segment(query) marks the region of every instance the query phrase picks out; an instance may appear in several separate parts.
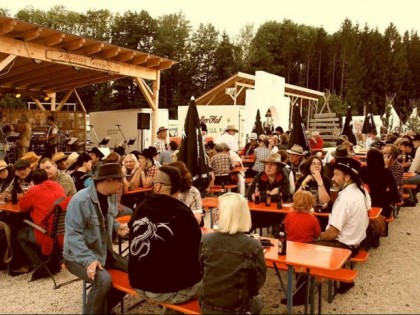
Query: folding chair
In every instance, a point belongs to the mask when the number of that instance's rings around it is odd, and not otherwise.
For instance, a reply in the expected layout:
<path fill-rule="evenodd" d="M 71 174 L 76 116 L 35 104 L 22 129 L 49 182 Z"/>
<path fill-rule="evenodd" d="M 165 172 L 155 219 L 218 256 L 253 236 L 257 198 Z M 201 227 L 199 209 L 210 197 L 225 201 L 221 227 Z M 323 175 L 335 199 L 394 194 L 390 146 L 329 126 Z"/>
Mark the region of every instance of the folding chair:
<path fill-rule="evenodd" d="M 52 207 L 48 215 L 44 218 L 44 222 L 48 222 L 53 215 L 52 226 L 46 228 L 36 224 L 29 220 L 25 219 L 24 222 L 35 229 L 46 235 L 49 235 L 52 239 L 53 243 L 53 247 L 51 252 L 45 260 L 34 269 L 34 273 L 41 268 L 45 268 L 49 274 L 54 283 L 54 289 L 57 289 L 62 286 L 66 285 L 75 281 L 80 280 L 79 278 L 73 279 L 58 285 L 54 277 L 54 273 L 50 270 L 49 264 L 53 258 L 59 258 L 61 262 L 63 244 L 65 229 L 65 218 L 67 206 L 69 201 L 70 201 L 71 197 L 63 197 L 56 200 Z"/>
<path fill-rule="evenodd" d="M 128 245 L 127 247 L 123 249 L 122 246 L 123 241 L 124 243 L 124 238 L 121 238 L 118 234 L 118 254 L 124 257 L 126 257 L 128 254 Z M 131 217 L 130 215 L 126 215 L 124 216 L 123 216 L 115 218 L 116 221 L 122 224 L 127 223 L 130 221 Z"/>

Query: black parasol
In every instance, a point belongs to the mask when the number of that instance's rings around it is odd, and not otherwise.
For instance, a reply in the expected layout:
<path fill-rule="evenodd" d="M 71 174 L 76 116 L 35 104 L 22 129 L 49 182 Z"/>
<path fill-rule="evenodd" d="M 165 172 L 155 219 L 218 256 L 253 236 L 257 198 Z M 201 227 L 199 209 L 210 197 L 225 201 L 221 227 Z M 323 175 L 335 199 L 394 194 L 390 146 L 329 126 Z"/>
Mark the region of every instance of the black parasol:
<path fill-rule="evenodd" d="M 290 137 L 288 144 L 288 149 L 291 149 L 294 144 L 298 144 L 302 147 L 304 151 L 309 152 L 309 147 L 308 140 L 307 140 L 305 127 L 302 120 L 299 109 L 299 105 L 295 105 L 293 110 L 292 127 Z"/>
<path fill-rule="evenodd" d="M 341 132 L 341 135 L 345 135 L 348 137 L 349 141 L 356 145 L 357 143 L 355 136 L 353 132 L 353 126 L 351 110 L 351 106 L 348 106 L 347 112 L 344 125 L 343 124 L 343 128 Z"/>
<path fill-rule="evenodd" d="M 191 173 L 194 186 L 200 190 L 204 189 L 207 187 L 210 180 L 208 170 L 208 163 L 204 148 L 200 121 L 194 97 L 192 97 L 190 102 L 185 120 L 184 129 L 182 135 L 181 146 L 179 150 L 178 159 L 179 160 L 184 162 Z"/>
<path fill-rule="evenodd" d="M 259 109 L 257 109 L 256 119 L 255 122 L 252 132 L 257 133 L 258 136 L 262 135 L 260 134 L 265 134 L 264 129 L 262 125 L 260 113 Z"/>

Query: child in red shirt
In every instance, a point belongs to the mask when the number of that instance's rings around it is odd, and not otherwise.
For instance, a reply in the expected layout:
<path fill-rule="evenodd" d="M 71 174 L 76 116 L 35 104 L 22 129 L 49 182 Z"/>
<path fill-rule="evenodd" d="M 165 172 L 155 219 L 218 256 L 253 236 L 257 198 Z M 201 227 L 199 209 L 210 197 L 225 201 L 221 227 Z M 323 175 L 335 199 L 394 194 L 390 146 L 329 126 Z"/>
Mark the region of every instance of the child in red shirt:
<path fill-rule="evenodd" d="M 315 202 L 315 198 L 310 191 L 306 191 L 300 190 L 294 194 L 293 199 L 293 206 L 295 211 L 288 213 L 284 221 L 285 226 L 287 234 L 287 239 L 291 241 L 302 242 L 306 243 L 315 241 L 316 238 L 320 235 L 321 231 L 320 225 L 318 219 L 312 214 L 310 212 Z"/>

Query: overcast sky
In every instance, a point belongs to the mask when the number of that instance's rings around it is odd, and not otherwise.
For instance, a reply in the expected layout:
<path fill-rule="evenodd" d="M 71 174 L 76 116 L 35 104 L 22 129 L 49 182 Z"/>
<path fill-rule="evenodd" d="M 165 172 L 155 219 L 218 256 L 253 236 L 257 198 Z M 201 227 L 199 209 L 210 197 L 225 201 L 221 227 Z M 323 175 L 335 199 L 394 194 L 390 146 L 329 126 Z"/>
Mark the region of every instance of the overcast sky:
<path fill-rule="evenodd" d="M 255 1 L 233 0 L 128 0 L 106 0 L 102 1 L 80 0 L 63 1 L 51 0 L 12 0 L 0 2 L 0 7 L 9 9 L 12 15 L 29 5 L 33 5 L 37 9 L 48 10 L 51 6 L 59 4 L 63 5 L 69 10 L 84 12 L 88 10 L 107 9 L 113 12 L 138 11 L 145 10 L 149 12 L 152 17 L 156 18 L 164 14 L 183 12 L 185 16 L 195 29 L 201 23 L 211 23 L 220 31 L 226 30 L 231 37 L 237 35 L 241 27 L 248 23 L 253 23 L 256 31 L 262 23 L 274 20 L 280 22 L 284 19 L 289 19 L 296 23 L 318 27 L 323 26 L 326 31 L 331 34 L 339 30 L 341 24 L 347 17 L 354 23 L 359 23 L 362 29 L 366 22 L 370 28 L 377 28 L 382 33 L 391 22 L 395 24 L 401 36 L 406 30 L 420 30 L 420 0 L 345 0 L 259 0 Z"/>

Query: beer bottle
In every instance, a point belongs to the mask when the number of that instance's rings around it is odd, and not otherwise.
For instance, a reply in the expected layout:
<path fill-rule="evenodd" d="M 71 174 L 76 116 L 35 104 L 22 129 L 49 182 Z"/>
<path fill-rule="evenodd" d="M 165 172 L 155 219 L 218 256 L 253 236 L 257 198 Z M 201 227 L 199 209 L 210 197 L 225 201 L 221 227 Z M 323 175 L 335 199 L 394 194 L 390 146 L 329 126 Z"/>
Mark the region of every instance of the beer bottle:
<path fill-rule="evenodd" d="M 224 181 L 222 179 L 221 186 L 221 194 L 224 194 L 226 192 L 225 187 Z"/>
<path fill-rule="evenodd" d="M 282 192 L 279 190 L 277 201 L 277 209 L 282 209 Z"/>
<path fill-rule="evenodd" d="M 254 194 L 255 200 L 255 204 L 259 204 L 261 199 L 259 187 L 259 185 L 257 181 L 255 188 Z"/>
<path fill-rule="evenodd" d="M 267 207 L 271 205 L 271 199 L 270 190 L 267 190 L 266 193 L 266 197 L 265 204 Z"/>
<path fill-rule="evenodd" d="M 280 227 L 280 231 L 279 236 L 280 234 L 281 250 L 280 255 L 286 255 L 287 249 L 287 233 L 285 229 L 285 225 L 283 224 L 282 223 Z"/>
<path fill-rule="evenodd" d="M 12 191 L 12 197 L 11 195 L 12 204 L 17 204 L 18 201 L 17 196 L 17 190 L 15 187 Z"/>

